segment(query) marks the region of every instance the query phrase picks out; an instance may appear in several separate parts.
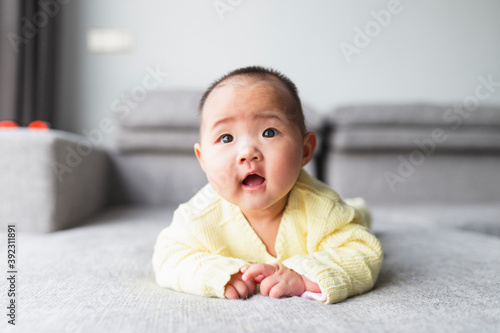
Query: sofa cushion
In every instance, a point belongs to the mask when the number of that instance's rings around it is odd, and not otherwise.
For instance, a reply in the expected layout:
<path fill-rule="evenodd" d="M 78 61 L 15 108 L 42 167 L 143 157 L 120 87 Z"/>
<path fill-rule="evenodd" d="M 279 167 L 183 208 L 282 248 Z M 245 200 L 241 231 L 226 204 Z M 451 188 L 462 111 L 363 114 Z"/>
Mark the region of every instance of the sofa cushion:
<path fill-rule="evenodd" d="M 413 203 L 424 204 L 440 203 L 453 204 L 471 204 L 500 202 L 500 179 L 497 175 L 500 168 L 500 108 L 481 106 L 460 118 L 460 123 L 450 120 L 450 114 L 456 116 L 465 110 L 456 111 L 451 107 L 417 104 L 415 105 L 369 105 L 340 108 L 327 117 L 333 130 L 329 138 L 324 162 L 325 168 L 324 176 L 327 183 L 344 196 L 358 196 L 365 197 L 369 203 L 391 203 L 396 205 Z"/>
<path fill-rule="evenodd" d="M 127 113 L 117 112 L 117 117 L 121 127 L 132 129 L 157 128 L 185 128 L 196 129 L 199 127 L 198 110 L 198 105 L 203 92 L 194 90 L 154 90 L 149 92 L 144 100 L 137 103 L 134 108 L 127 108 Z"/>
<path fill-rule="evenodd" d="M 359 105 L 339 107 L 332 111 L 328 116 L 328 122 L 334 124 L 345 126 L 351 126 L 366 125 L 375 126 L 384 125 L 399 126 L 403 125 L 420 126 L 471 126 L 500 126 L 500 113 L 498 107 L 490 106 L 481 106 L 474 108 L 469 108 L 470 111 L 463 107 L 459 107 L 452 105 L 416 104 L 376 104 Z"/>
<path fill-rule="evenodd" d="M 125 204 L 155 206 L 174 206 L 187 201 L 203 187 L 208 182 L 193 151 L 188 152 L 173 152 L 169 153 L 149 151 L 125 154 L 110 152 L 112 173 L 111 188 L 112 202 L 116 204 Z"/>
<path fill-rule="evenodd" d="M 190 153 L 194 154 L 194 144 L 199 141 L 199 131 L 196 129 L 183 129 L 177 128 L 175 129 L 145 130 L 131 130 L 121 129 L 115 140 L 115 144 L 118 151 L 123 154 L 142 152 L 166 152 L 173 153 L 177 152 Z"/>
<path fill-rule="evenodd" d="M 18 129 L 0 130 L 0 226 L 16 224 L 20 232 L 28 231 L 47 232 L 72 226 L 81 222 L 98 212 L 107 204 L 108 194 L 107 182 L 109 167 L 109 161 L 105 152 L 101 147 L 94 145 L 83 136 L 56 130 L 42 131 L 34 131 L 23 128 Z"/>
<path fill-rule="evenodd" d="M 87 332 L 91 331 L 114 332 L 234 332 L 240 330 L 266 332 L 282 331 L 291 332 L 346 332 L 497 331 L 500 315 L 500 286 L 498 282 L 500 242 L 498 238 L 458 230 L 393 223 L 374 214 L 374 225 L 385 252 L 385 260 L 374 290 L 337 304 L 329 305 L 296 297 L 277 299 L 256 295 L 246 300 L 231 300 L 198 297 L 161 288 L 155 284 L 151 261 L 154 243 L 159 232 L 170 223 L 173 209 L 113 209 L 97 217 L 89 225 L 44 235 L 19 233 L 18 242 L 23 246 L 19 254 L 19 317 L 16 327 L 7 324 L 5 320 L 0 323 L 1 332 L 31 331 L 50 332 Z"/>
<path fill-rule="evenodd" d="M 370 151 L 419 149 L 433 151 L 477 151 L 500 150 L 500 108 L 482 106 L 469 112 L 462 107 L 460 112 L 452 106 L 421 104 L 407 104 L 405 105 L 364 105 L 348 107 L 343 107 L 333 110 L 328 116 L 328 121 L 334 129 L 329 141 L 329 148 L 339 150 L 361 150 Z"/>
<path fill-rule="evenodd" d="M 397 127 L 386 125 L 382 125 L 375 127 L 364 126 L 348 127 L 337 127 L 335 134 L 330 136 L 329 143 L 330 149 L 345 151 L 404 151 L 421 150 L 424 154 L 428 155 L 438 152 L 459 152 L 463 151 L 474 152 L 500 152 L 500 127 L 483 127 L 463 128 L 455 130 L 436 127 L 428 127 L 402 126 Z"/>
<path fill-rule="evenodd" d="M 412 151 L 330 151 L 327 157 L 326 182 L 344 197 L 364 197 L 370 204 L 380 204 L 384 203 L 396 205 L 417 203 L 422 204 L 463 204 L 496 203 L 500 202 L 500 178 L 497 173 L 500 168 L 500 153 L 435 153 L 430 156 L 420 155 L 412 155 Z"/>

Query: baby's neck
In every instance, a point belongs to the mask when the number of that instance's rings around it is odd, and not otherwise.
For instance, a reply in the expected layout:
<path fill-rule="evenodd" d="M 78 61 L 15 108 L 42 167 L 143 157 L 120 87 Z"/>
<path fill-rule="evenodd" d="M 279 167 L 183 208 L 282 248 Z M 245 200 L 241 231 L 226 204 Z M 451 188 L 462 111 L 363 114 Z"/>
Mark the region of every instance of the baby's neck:
<path fill-rule="evenodd" d="M 252 212 L 250 213 L 246 212 L 248 213 L 243 213 L 248 222 L 253 226 L 256 225 L 260 225 L 264 226 L 279 223 L 281 219 L 283 212 L 282 212 L 278 214 L 261 214 Z"/>
<path fill-rule="evenodd" d="M 271 211 L 264 212 L 262 211 L 248 213 L 243 213 L 249 224 L 265 246 L 268 253 L 277 259 L 277 253 L 275 248 L 276 240 L 284 210 L 285 206 L 281 210 Z"/>
<path fill-rule="evenodd" d="M 257 225 L 261 225 L 263 226 L 275 224 L 279 224 L 280 221 L 287 204 L 288 196 L 284 197 L 278 202 L 264 210 L 253 210 L 241 211 L 247 220 L 252 226 Z"/>

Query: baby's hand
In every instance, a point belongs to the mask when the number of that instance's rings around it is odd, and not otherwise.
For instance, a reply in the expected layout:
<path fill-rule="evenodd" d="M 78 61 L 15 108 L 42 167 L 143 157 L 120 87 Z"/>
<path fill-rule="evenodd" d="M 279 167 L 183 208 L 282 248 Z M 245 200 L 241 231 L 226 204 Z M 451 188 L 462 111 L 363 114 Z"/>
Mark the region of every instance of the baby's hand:
<path fill-rule="evenodd" d="M 260 283 L 260 290 L 262 295 L 277 298 L 284 296 L 301 296 L 306 290 L 306 284 L 305 277 L 290 269 L 280 263 L 268 264 L 259 263 L 245 266 L 240 270 L 244 273 L 242 277 L 243 281 L 255 281 L 255 283 Z"/>
<path fill-rule="evenodd" d="M 256 288 L 256 284 L 254 280 L 246 280 L 246 281 L 242 279 L 242 272 L 237 273 L 232 275 L 230 281 L 226 284 L 225 288 L 225 292 L 224 294 L 226 298 L 230 299 L 247 298 L 255 292 Z"/>

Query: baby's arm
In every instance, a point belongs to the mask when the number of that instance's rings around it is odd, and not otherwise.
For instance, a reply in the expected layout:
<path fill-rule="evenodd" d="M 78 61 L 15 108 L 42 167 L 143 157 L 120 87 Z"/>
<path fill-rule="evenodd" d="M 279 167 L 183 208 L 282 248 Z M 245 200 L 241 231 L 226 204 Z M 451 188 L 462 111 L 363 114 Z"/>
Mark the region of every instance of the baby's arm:
<path fill-rule="evenodd" d="M 241 267 L 249 263 L 240 259 L 223 256 L 209 251 L 203 243 L 185 226 L 186 224 L 179 214 L 174 214 L 174 220 L 171 226 L 163 230 L 158 237 L 154 251 L 153 260 L 156 282 L 161 286 L 183 292 L 205 296 L 225 298 L 226 286 L 234 274 L 238 274 Z"/>
<path fill-rule="evenodd" d="M 317 246 L 317 251 L 309 254 L 292 257 L 284 261 L 283 264 L 297 272 L 304 275 L 317 283 L 326 297 L 326 303 L 335 303 L 343 300 L 348 297 L 368 291 L 373 287 L 377 278 L 382 262 L 383 255 L 380 243 L 365 227 L 354 223 L 348 223 L 323 239 Z"/>

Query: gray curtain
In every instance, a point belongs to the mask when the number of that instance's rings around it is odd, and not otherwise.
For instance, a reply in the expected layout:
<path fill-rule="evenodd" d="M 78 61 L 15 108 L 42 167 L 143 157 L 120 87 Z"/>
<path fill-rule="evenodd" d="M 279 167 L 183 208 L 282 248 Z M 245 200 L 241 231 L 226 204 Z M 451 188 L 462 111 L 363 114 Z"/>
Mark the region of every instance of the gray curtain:
<path fill-rule="evenodd" d="M 0 0 L 0 24 L 1 28 L 0 51 L 0 120 L 12 120 L 25 127 L 33 120 L 42 120 L 53 124 L 55 113 L 55 97 L 58 35 L 58 23 L 62 6 L 56 0 Z"/>

